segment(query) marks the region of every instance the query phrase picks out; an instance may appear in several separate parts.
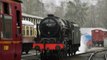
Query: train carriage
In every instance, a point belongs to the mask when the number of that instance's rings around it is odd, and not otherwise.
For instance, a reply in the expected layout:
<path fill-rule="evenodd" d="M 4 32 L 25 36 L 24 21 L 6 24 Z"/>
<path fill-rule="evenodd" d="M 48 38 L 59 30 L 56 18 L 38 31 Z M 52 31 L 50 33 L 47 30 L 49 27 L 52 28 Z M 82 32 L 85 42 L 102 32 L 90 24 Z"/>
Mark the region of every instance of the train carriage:
<path fill-rule="evenodd" d="M 21 60 L 21 50 L 22 36 L 21 32 L 22 34 L 21 30 L 22 28 L 21 17 L 22 19 L 21 12 L 21 5 L 20 0 L 0 0 L 0 60 Z"/>
<path fill-rule="evenodd" d="M 22 31 L 23 35 L 22 42 L 22 52 L 26 52 L 26 55 L 32 48 L 32 46 L 34 42 L 34 37 L 38 36 L 37 35 L 37 32 L 36 25 L 39 24 L 40 20 L 41 22 L 42 17 L 32 15 L 24 13 L 22 13 Z"/>
<path fill-rule="evenodd" d="M 22 40 L 23 44 L 22 42 L 22 52 L 26 52 L 27 55 L 29 51 L 30 50 L 32 49 L 32 44 L 35 42 L 33 40 L 35 36 L 35 31 L 34 24 L 32 22 L 28 21 L 22 20 L 22 28 L 23 26 L 22 31 L 23 36 L 21 37 L 23 37 Z"/>
<path fill-rule="evenodd" d="M 104 31 L 99 29 L 96 29 L 92 30 L 92 39 L 94 46 L 103 46 L 104 36 Z"/>

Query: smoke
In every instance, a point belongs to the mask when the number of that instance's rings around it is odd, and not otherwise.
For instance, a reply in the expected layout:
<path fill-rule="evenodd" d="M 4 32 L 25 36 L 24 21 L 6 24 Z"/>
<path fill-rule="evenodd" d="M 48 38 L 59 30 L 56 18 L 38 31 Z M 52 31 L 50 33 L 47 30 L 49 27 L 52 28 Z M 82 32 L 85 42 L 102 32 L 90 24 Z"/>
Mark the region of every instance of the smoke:
<path fill-rule="evenodd" d="M 58 7 L 62 7 L 62 3 L 63 5 L 63 9 L 65 14 L 67 10 L 67 3 L 70 1 L 75 4 L 76 4 L 75 0 L 40 0 L 40 3 L 41 1 L 44 5 L 44 7 L 47 13 L 50 14 L 54 14 L 56 11 Z M 98 1 L 99 0 L 80 0 L 82 4 L 83 3 L 86 3 L 90 5 L 96 5 Z"/>
<path fill-rule="evenodd" d="M 83 34 L 81 37 L 80 45 L 79 49 L 80 50 L 76 52 L 76 54 L 85 53 L 88 49 L 87 45 L 85 43 L 85 38 Z"/>
<path fill-rule="evenodd" d="M 66 0 L 40 0 L 44 5 L 45 9 L 48 14 L 54 14 L 55 13 L 57 8 L 60 7 L 61 7 L 61 5 L 63 2 L 66 3 Z"/>

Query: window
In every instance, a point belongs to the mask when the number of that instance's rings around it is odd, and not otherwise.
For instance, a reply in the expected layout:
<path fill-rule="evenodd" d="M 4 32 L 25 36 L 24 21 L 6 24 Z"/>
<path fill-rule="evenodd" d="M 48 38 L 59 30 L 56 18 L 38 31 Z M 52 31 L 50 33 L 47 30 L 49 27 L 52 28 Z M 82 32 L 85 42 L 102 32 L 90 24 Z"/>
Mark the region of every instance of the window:
<path fill-rule="evenodd" d="M 32 19 L 30 18 L 29 19 L 32 23 Z"/>
<path fill-rule="evenodd" d="M 27 21 L 26 17 L 24 17 L 24 21 L 25 19 Z"/>
<path fill-rule="evenodd" d="M 25 20 L 25 17 L 22 17 L 22 20 Z"/>
<path fill-rule="evenodd" d="M 3 5 L 4 10 L 3 8 L 4 12 L 4 13 L 9 15 L 10 11 L 9 12 L 10 8 L 9 10 L 9 4 L 4 2 Z"/>
<path fill-rule="evenodd" d="M 25 19 L 26 20 L 28 21 L 28 18 L 26 16 Z"/>
<path fill-rule="evenodd" d="M 30 27 L 30 35 L 32 35 L 32 27 Z"/>
<path fill-rule="evenodd" d="M 27 35 L 29 35 L 29 30 L 27 30 Z"/>
<path fill-rule="evenodd" d="M 35 21 L 35 19 L 33 19 L 34 21 L 34 26 L 36 24 Z"/>
<path fill-rule="evenodd" d="M 24 17 L 22 17 L 22 20 L 24 20 Z"/>
<path fill-rule="evenodd" d="M 38 20 L 36 18 L 36 23 L 38 23 Z"/>
<path fill-rule="evenodd" d="M 29 27 L 27 25 L 26 30 L 26 35 L 29 35 Z"/>
<path fill-rule="evenodd" d="M 33 31 L 32 33 L 34 36 L 35 32 L 34 27 L 32 30 Z"/>
<path fill-rule="evenodd" d="M 33 20 L 29 19 L 31 20 L 29 21 L 33 23 Z"/>
<path fill-rule="evenodd" d="M 25 35 L 25 30 L 22 30 L 22 33 L 24 37 Z"/>
<path fill-rule="evenodd" d="M 23 37 L 25 34 L 25 26 L 23 26 L 22 29 Z"/>
<path fill-rule="evenodd" d="M 7 15 L 5 15 L 4 17 L 3 15 L 2 22 L 2 37 L 0 38 L 12 38 L 12 17 Z"/>
<path fill-rule="evenodd" d="M 34 23 L 34 21 L 31 17 L 31 22 Z"/>
<path fill-rule="evenodd" d="M 28 20 L 29 21 L 31 21 L 29 17 Z"/>
<path fill-rule="evenodd" d="M 0 1 L 0 13 L 2 10 L 2 3 Z"/>

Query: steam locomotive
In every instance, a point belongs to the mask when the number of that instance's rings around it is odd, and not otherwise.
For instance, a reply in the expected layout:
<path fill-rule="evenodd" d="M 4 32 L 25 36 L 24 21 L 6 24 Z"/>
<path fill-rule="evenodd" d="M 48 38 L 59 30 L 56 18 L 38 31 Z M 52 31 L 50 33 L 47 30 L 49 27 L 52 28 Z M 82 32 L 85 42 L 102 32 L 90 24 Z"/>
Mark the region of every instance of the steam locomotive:
<path fill-rule="evenodd" d="M 71 21 L 61 19 L 58 17 L 51 14 L 49 14 L 48 17 L 47 17 L 43 19 L 42 20 L 38 26 L 37 24 L 37 38 L 35 38 L 35 43 L 33 44 L 33 48 L 35 48 L 35 49 L 40 51 L 41 53 L 41 60 L 45 59 L 50 56 L 58 56 L 62 57 L 60 56 L 65 56 L 69 55 L 70 56 L 75 55 L 76 51 L 77 51 L 79 46 L 80 46 L 80 29 L 79 31 L 80 27 L 78 26 L 79 25 L 73 22 L 69 22 Z"/>

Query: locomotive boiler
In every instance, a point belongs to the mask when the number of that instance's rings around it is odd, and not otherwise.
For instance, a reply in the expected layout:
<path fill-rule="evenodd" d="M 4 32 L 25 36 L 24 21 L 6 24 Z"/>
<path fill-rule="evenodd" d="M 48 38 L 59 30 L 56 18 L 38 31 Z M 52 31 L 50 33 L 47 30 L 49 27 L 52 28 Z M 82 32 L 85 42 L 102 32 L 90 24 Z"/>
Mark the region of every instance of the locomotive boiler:
<path fill-rule="evenodd" d="M 79 31 L 80 27 L 78 26 L 79 25 L 73 22 L 69 22 L 71 21 L 61 19 L 58 17 L 51 14 L 49 15 L 47 15 L 49 16 L 43 19 L 42 20 L 38 26 L 37 24 L 37 32 L 38 32 L 36 40 L 35 38 L 35 43 L 33 44 L 33 48 L 35 48 L 35 49 L 40 51 L 41 53 L 42 58 L 44 59 L 44 55 L 45 57 L 50 55 L 47 55 L 47 52 L 51 52 L 51 54 L 56 54 L 58 56 L 62 55 L 67 56 L 68 53 L 70 57 L 70 55 L 75 55 L 76 51 L 77 51 L 80 44 L 80 29 Z"/>

